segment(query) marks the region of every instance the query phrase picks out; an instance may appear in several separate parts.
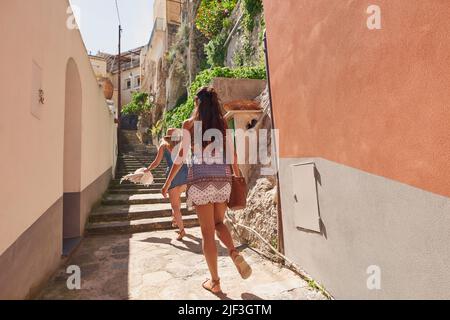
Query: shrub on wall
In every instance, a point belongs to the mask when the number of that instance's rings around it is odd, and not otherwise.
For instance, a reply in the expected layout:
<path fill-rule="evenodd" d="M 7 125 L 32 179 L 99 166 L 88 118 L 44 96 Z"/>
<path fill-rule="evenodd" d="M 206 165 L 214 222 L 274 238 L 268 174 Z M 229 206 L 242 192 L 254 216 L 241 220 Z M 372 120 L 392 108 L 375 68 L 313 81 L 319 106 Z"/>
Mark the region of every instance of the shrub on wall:
<path fill-rule="evenodd" d="M 221 32 L 224 27 L 224 21 L 226 25 L 227 19 L 231 14 L 235 7 L 238 0 L 202 0 L 196 19 L 196 25 L 197 29 L 201 32 L 210 40 L 217 36 Z"/>
<path fill-rule="evenodd" d="M 148 93 L 136 92 L 138 93 L 133 93 L 131 102 L 126 105 L 122 108 L 122 113 L 125 115 L 136 115 L 141 116 L 145 114 L 150 112 L 154 105 L 150 102 Z"/>
<path fill-rule="evenodd" d="M 234 78 L 261 79 L 266 79 L 266 73 L 265 66 L 260 66 L 258 67 L 243 67 L 234 69 L 226 67 L 219 67 L 205 70 L 199 73 L 189 89 L 189 95 L 187 101 L 164 114 L 164 119 L 165 127 L 180 128 L 183 122 L 190 117 L 194 109 L 194 98 L 199 89 L 210 84 L 213 79 L 217 77 Z"/>
<path fill-rule="evenodd" d="M 252 32 L 255 26 L 255 18 L 263 12 L 263 7 L 262 0 L 243 0 L 244 14 L 244 25 L 247 31 Z"/>
<path fill-rule="evenodd" d="M 207 62 L 210 67 L 219 67 L 224 66 L 224 62 L 226 54 L 225 41 L 226 43 L 227 35 L 225 32 L 222 32 L 208 43 L 205 46 L 205 53 L 207 57 Z"/>

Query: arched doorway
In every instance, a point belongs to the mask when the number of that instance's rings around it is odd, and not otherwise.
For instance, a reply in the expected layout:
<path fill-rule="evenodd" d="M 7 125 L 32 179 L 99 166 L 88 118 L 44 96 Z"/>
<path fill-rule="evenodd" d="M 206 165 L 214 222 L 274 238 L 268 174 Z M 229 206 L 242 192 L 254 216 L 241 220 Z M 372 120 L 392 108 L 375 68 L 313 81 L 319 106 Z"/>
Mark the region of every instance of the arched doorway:
<path fill-rule="evenodd" d="M 66 72 L 65 95 L 64 137 L 64 143 L 63 204 L 63 255 L 68 255 L 78 242 L 81 236 L 80 196 L 81 186 L 81 127 L 82 105 L 82 90 L 79 72 L 75 61 L 71 58 L 67 63 Z"/>

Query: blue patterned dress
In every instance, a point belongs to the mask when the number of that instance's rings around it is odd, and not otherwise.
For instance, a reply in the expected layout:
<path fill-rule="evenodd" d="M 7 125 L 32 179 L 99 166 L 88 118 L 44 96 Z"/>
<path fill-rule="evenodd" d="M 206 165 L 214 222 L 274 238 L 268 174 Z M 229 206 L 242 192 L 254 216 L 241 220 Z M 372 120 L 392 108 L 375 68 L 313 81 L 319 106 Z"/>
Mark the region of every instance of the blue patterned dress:
<path fill-rule="evenodd" d="M 173 180 L 169 189 L 170 190 L 178 186 L 186 185 L 187 181 L 188 172 L 188 168 L 186 164 L 184 164 L 180 169 L 179 171 Z M 171 169 L 173 165 L 172 157 L 170 152 L 166 147 L 164 150 L 164 157 L 166 161 L 168 166 L 166 170 L 166 180 L 168 177 Z"/>

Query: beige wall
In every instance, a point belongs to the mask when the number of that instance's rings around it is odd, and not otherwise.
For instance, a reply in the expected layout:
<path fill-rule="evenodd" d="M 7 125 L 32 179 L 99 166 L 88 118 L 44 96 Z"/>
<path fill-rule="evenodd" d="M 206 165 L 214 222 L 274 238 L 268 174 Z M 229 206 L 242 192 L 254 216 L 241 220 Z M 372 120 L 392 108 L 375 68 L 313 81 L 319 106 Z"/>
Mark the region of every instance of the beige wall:
<path fill-rule="evenodd" d="M 90 61 L 93 68 L 94 72 L 97 77 L 108 77 L 107 67 L 107 63 L 105 59 L 101 59 L 96 57 L 90 57 Z"/>
<path fill-rule="evenodd" d="M 158 65 L 167 50 L 167 33 L 166 0 L 155 0 L 154 5 L 154 11 L 153 18 L 155 23 L 157 19 L 159 19 L 152 32 L 152 37 L 145 51 L 145 55 L 141 56 L 142 76 L 142 90 L 149 93 L 155 93 L 158 87 Z"/>
<path fill-rule="evenodd" d="M 153 15 L 153 19 L 154 21 L 159 18 L 164 19 L 164 23 L 166 23 L 166 1 L 168 0 L 154 0 Z"/>
<path fill-rule="evenodd" d="M 114 153 L 115 125 L 106 105 L 102 90 L 98 85 L 79 32 L 66 28 L 68 1 L 54 0 L 16 0 L 0 2 L 0 30 L 2 30 L 2 46 L 0 64 L 2 75 L 0 81 L 2 118 L 0 116 L 0 147 L 2 151 L 0 174 L 4 182 L 0 186 L 0 192 L 2 205 L 0 210 L 0 255 L 55 202 L 63 196 L 63 173 L 66 72 L 68 61 L 72 58 L 77 68 L 81 81 L 82 102 L 81 127 L 81 157 L 79 182 L 69 188 L 72 192 L 82 191 L 112 166 Z M 42 79 L 45 100 L 39 120 L 30 113 L 32 83 L 31 79 L 32 61 L 36 62 L 42 69 Z"/>

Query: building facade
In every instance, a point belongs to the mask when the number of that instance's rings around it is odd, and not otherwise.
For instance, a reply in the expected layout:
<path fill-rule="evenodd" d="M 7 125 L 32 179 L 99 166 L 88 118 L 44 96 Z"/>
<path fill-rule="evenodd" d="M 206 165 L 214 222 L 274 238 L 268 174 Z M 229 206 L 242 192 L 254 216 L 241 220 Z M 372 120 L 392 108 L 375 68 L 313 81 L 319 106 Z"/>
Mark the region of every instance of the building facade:
<path fill-rule="evenodd" d="M 109 78 L 110 74 L 108 72 L 108 65 L 106 57 L 98 55 L 89 55 L 89 56 L 94 73 L 97 78 L 98 79 L 105 78 Z"/>
<path fill-rule="evenodd" d="M 133 93 L 141 91 L 141 53 L 143 46 L 121 53 L 121 100 L 122 106 L 128 104 L 131 100 Z M 114 85 L 114 101 L 117 106 L 118 102 L 118 56 L 106 53 L 100 52 L 95 55 L 90 56 L 91 63 L 97 76 L 100 77 L 106 77 L 110 79 Z"/>
<path fill-rule="evenodd" d="M 159 118 L 166 105 L 166 82 L 168 75 L 166 57 L 170 48 L 175 42 L 178 29 L 181 23 L 181 9 L 182 5 L 181 1 L 173 0 L 154 0 L 153 18 L 154 24 L 150 38 L 148 43 L 143 50 L 141 67 L 142 77 L 142 91 L 149 93 L 152 97 L 157 107 L 156 110 L 155 118 Z"/>
<path fill-rule="evenodd" d="M 141 58 L 143 46 L 121 53 L 121 105 L 122 107 L 131 102 L 133 94 L 141 91 Z M 112 83 L 114 87 L 113 101 L 115 106 L 118 106 L 118 72 L 119 68 L 118 63 L 118 55 L 114 55 L 106 53 L 100 52 L 95 55 L 90 56 L 91 63 L 97 78 L 101 79 L 108 78 Z M 123 129 L 136 129 L 137 123 L 137 117 L 135 116 L 121 115 Z"/>
<path fill-rule="evenodd" d="M 279 143 L 281 199 L 285 254 L 300 265 L 337 298 L 373 299 L 404 298 L 450 298 L 450 159 L 450 93 L 448 89 L 450 60 L 450 42 L 446 41 L 450 27 L 450 4 L 445 1 L 371 1 L 285 0 L 280 2 L 265 0 L 270 77 L 275 126 L 279 129 L 280 139 Z"/>
<path fill-rule="evenodd" d="M 99 200 L 106 189 L 113 174 L 117 152 L 116 141 L 117 132 L 114 117 L 107 104 L 102 90 L 99 86 L 79 31 L 72 21 L 69 1 L 54 0 L 18 1 L 1 2 L 0 27 L 3 35 L 2 46 L 3 56 L 0 62 L 3 76 L 0 85 L 3 115 L 0 120 L 0 145 L 2 149 L 0 172 L 4 180 L 0 187 L 2 206 L 0 213 L 0 299 L 19 299 L 32 297 L 41 286 L 63 261 L 62 256 L 67 255 L 83 234 L 86 221 L 92 206 Z M 18 59 L 21 63 L 11 64 L 12 59 Z M 11 119 L 20 119 L 20 125 Z"/>

